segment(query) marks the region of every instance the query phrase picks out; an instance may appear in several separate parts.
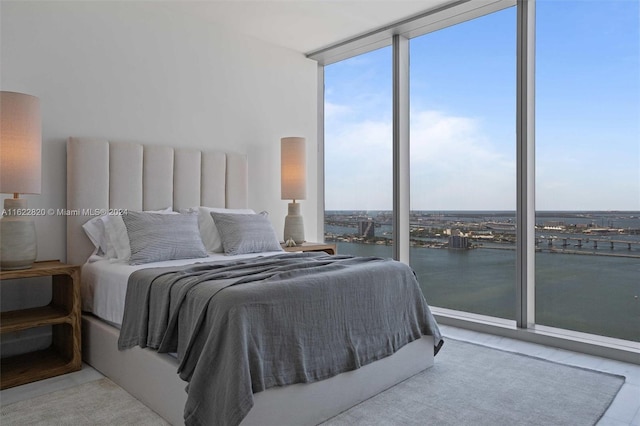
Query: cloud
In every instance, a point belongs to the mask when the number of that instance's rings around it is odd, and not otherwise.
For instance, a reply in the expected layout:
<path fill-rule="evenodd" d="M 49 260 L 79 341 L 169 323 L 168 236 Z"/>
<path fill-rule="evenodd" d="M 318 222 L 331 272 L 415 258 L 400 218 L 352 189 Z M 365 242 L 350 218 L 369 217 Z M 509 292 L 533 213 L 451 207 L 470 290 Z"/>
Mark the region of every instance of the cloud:
<path fill-rule="evenodd" d="M 633 159 L 633 154 L 621 157 L 620 161 L 608 161 L 608 153 L 601 150 L 596 152 L 597 156 L 592 159 L 593 153 L 586 149 L 579 149 L 574 152 L 566 152 L 561 146 L 547 147 L 538 150 L 541 154 L 537 156 L 536 169 L 536 210 L 623 210 L 636 211 L 640 209 L 640 162 Z"/>
<path fill-rule="evenodd" d="M 421 210 L 502 210 L 515 209 L 515 142 L 513 152 L 500 152 L 483 133 L 481 123 L 475 119 L 450 115 L 437 111 L 419 111 L 412 114 L 411 131 L 411 208 Z M 327 125 L 325 140 L 325 153 L 326 209 L 331 210 L 349 209 L 378 210 L 391 210 L 392 203 L 392 124 L 386 121 L 375 121 L 347 122 L 336 113 Z"/>
<path fill-rule="evenodd" d="M 337 117 L 343 117 L 351 112 L 351 107 L 344 105 L 337 104 L 329 102 L 325 102 L 324 107 L 324 111 L 325 121 L 329 121 Z"/>
<path fill-rule="evenodd" d="M 392 147 L 391 143 L 392 131 L 391 123 L 371 121 L 364 121 L 335 128 L 325 136 L 325 196 L 327 209 L 347 209 L 390 210 L 392 206 Z"/>
<path fill-rule="evenodd" d="M 425 210 L 515 210 L 516 191 L 515 140 L 511 151 L 503 152 L 496 141 L 491 141 L 483 131 L 482 122 L 476 119 L 450 115 L 437 111 L 423 111 L 412 114 L 411 131 L 411 209 Z"/>

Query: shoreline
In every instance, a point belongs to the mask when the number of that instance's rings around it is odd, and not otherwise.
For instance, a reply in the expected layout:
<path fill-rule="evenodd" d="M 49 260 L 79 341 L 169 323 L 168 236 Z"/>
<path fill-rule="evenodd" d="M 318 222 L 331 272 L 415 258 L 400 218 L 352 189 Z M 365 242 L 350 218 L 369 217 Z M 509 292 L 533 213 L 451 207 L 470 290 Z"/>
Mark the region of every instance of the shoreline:
<path fill-rule="evenodd" d="M 595 252 L 591 252 L 574 250 L 552 249 L 544 249 L 536 248 L 536 253 L 567 254 L 578 255 L 601 256 L 616 257 L 631 258 L 640 259 L 640 254 L 613 253 Z M 482 249 L 505 250 L 515 250 L 515 247 L 474 247 L 474 249 Z"/>
<path fill-rule="evenodd" d="M 640 259 L 640 254 L 614 253 L 599 252 L 574 250 L 556 249 L 536 248 L 534 252 L 539 253 L 564 254 L 577 255 L 595 256 L 614 257 L 625 258 Z M 493 250 L 500 250 L 515 251 L 515 246 L 505 247 L 496 247 L 477 246 L 467 249 L 451 249 L 460 251 L 480 249 Z M 341 242 L 349 244 L 358 244 L 371 246 L 372 245 L 380 245 L 380 244 L 360 242 L 353 242 L 335 241 L 327 240 L 328 242 L 332 242 L 337 244 Z M 448 247 L 435 247 L 411 245 L 411 248 L 428 249 L 442 250 L 444 249 L 448 250 Z M 391 246 L 386 244 L 383 246 Z"/>

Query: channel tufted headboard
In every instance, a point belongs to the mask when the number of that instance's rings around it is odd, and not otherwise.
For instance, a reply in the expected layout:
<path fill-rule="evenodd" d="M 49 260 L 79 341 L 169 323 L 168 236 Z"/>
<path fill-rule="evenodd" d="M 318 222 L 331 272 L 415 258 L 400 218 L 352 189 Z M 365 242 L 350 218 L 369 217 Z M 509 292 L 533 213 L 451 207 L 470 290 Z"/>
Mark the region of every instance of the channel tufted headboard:
<path fill-rule="evenodd" d="M 74 214 L 67 215 L 67 262 L 71 264 L 83 264 L 93 251 L 94 247 L 82 229 L 82 225 L 91 218 L 110 209 L 157 210 L 171 206 L 175 210 L 197 206 L 236 208 L 246 208 L 248 201 L 248 167 L 246 155 L 241 154 L 178 148 L 72 137 L 67 141 L 67 209 Z"/>

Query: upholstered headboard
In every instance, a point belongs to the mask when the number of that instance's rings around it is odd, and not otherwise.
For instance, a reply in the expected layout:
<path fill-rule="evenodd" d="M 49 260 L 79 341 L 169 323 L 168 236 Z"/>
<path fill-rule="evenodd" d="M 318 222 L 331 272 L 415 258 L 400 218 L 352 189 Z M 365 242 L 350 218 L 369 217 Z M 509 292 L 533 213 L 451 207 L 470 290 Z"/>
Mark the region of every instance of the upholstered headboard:
<path fill-rule="evenodd" d="M 198 150 L 80 138 L 69 138 L 67 145 L 67 210 L 78 214 L 67 214 L 67 262 L 73 264 L 83 264 L 93 251 L 94 247 L 82 229 L 83 223 L 102 212 L 110 209 L 157 210 L 171 206 L 175 210 L 197 206 L 236 208 L 246 208 L 248 201 L 248 169 L 246 156 L 241 154 Z"/>

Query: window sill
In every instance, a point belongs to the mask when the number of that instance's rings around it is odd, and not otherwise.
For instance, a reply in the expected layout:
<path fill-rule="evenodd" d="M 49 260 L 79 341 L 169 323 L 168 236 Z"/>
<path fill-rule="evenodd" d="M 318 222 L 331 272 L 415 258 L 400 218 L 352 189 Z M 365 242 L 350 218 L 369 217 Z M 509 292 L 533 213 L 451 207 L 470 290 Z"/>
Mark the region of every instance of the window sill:
<path fill-rule="evenodd" d="M 640 343 L 636 342 L 562 329 L 538 325 L 525 329 L 517 328 L 515 321 L 464 312 L 441 308 L 433 307 L 432 312 L 439 323 L 479 332 L 491 334 L 554 347 L 558 348 L 616 360 L 640 365 Z"/>

